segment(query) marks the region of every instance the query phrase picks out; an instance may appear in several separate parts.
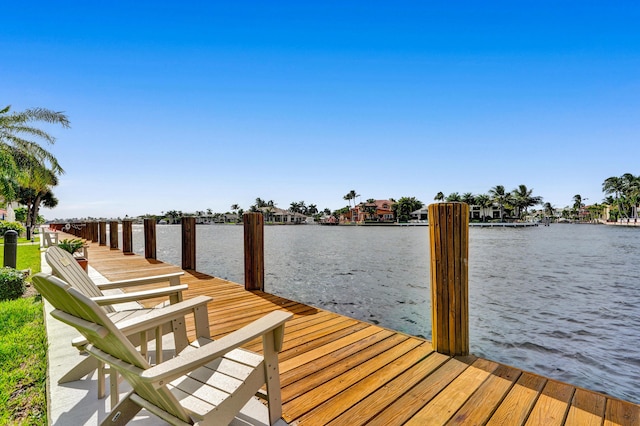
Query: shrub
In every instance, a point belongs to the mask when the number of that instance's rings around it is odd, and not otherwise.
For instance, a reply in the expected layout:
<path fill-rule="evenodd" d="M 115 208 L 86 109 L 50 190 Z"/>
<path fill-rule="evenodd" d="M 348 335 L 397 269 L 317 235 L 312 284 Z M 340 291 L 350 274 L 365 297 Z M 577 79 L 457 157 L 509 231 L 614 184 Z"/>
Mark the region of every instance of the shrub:
<path fill-rule="evenodd" d="M 58 243 L 58 247 L 72 254 L 81 249 L 84 245 L 84 244 L 83 240 L 79 239 L 63 239 Z"/>
<path fill-rule="evenodd" d="M 18 222 L 14 222 L 0 221 L 0 237 L 4 237 L 5 232 L 8 230 L 14 230 L 18 233 L 18 237 L 19 236 L 24 233 L 26 229 L 23 225 Z"/>
<path fill-rule="evenodd" d="M 8 267 L 0 268 L 0 300 L 12 300 L 20 298 L 25 293 L 25 280 L 23 274 L 19 271 L 13 268 Z"/>

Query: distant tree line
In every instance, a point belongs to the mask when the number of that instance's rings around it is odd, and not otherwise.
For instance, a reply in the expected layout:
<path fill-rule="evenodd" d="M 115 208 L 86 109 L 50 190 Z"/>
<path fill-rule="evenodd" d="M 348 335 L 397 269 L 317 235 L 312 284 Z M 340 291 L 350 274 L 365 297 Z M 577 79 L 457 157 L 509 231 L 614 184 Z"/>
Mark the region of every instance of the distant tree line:
<path fill-rule="evenodd" d="M 460 195 L 457 191 L 445 196 L 442 192 L 438 192 L 434 198 L 435 201 L 460 202 L 478 206 L 482 208 L 488 208 L 496 204 L 500 209 L 500 220 L 504 220 L 506 214 L 512 217 L 521 218 L 527 215 L 529 208 L 543 203 L 543 197 L 533 195 L 533 189 L 529 189 L 526 185 L 522 184 L 511 191 L 506 191 L 504 185 L 497 185 L 489 189 L 487 193 L 475 195 L 469 192 Z M 552 206 L 548 206 L 552 211 Z"/>

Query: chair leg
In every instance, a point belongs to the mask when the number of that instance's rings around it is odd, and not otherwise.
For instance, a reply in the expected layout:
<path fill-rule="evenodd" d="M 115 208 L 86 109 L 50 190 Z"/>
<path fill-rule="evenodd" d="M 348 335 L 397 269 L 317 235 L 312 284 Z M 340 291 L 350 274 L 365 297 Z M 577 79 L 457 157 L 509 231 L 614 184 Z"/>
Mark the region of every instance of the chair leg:
<path fill-rule="evenodd" d="M 118 405 L 119 399 L 119 382 L 120 378 L 118 372 L 113 368 L 109 366 L 110 380 L 109 378 L 110 386 L 110 400 L 112 409 Z"/>
<path fill-rule="evenodd" d="M 275 349 L 274 335 L 273 332 L 263 336 L 263 351 L 267 393 L 267 399 L 270 425 L 275 424 L 282 416 L 281 386 L 279 372 L 278 355 Z"/>
<path fill-rule="evenodd" d="M 91 356 L 88 356 L 85 358 L 62 377 L 58 381 L 59 384 L 61 384 L 73 381 L 79 380 L 98 368 L 98 360 Z"/>
<path fill-rule="evenodd" d="M 131 392 L 116 405 L 108 415 L 101 423 L 101 426 L 125 426 L 129 421 L 135 417 L 138 412 L 142 409 L 139 405 L 130 400 L 130 395 L 134 392 Z"/>
<path fill-rule="evenodd" d="M 105 365 L 103 362 L 99 362 L 97 370 L 98 390 L 97 388 L 98 397 L 99 399 L 103 399 L 106 395 L 105 382 L 105 377 L 106 371 Z"/>

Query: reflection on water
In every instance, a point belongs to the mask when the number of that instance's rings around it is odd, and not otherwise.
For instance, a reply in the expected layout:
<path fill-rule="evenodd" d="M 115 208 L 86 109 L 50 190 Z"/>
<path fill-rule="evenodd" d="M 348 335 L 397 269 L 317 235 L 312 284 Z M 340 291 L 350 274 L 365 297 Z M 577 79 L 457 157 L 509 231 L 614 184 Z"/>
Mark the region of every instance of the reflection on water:
<path fill-rule="evenodd" d="M 640 403 L 640 344 L 640 235 L 640 229 L 587 225 L 553 225 L 549 227 L 515 229 L 471 228 L 469 261 L 471 350 L 474 354 L 628 400 Z M 430 338 L 429 247 L 427 227 L 362 227 L 266 226 L 265 231 L 265 285 L 268 292 L 411 334 Z M 197 270 L 239 283 L 243 283 L 243 226 L 214 225 L 197 227 Z M 157 226 L 157 252 L 160 260 L 180 265 L 180 226 Z M 142 227 L 134 227 L 134 246 L 137 253 L 143 254 Z"/>

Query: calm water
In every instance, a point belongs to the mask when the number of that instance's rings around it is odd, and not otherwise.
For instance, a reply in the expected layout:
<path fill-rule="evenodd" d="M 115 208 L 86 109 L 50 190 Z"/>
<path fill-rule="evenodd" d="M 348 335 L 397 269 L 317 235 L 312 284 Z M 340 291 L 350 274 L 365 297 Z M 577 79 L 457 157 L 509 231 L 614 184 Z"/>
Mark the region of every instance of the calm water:
<path fill-rule="evenodd" d="M 568 224 L 523 229 L 471 228 L 469 263 L 471 353 L 624 399 L 640 403 L 640 229 Z M 411 334 L 430 338 L 429 247 L 427 227 L 327 227 L 307 226 L 265 226 L 265 287 L 268 292 Z M 243 284 L 243 226 L 205 225 L 197 227 L 197 270 Z M 180 226 L 157 226 L 157 251 L 159 260 L 180 265 Z M 142 227 L 134 227 L 134 246 L 136 253 L 143 254 Z"/>

